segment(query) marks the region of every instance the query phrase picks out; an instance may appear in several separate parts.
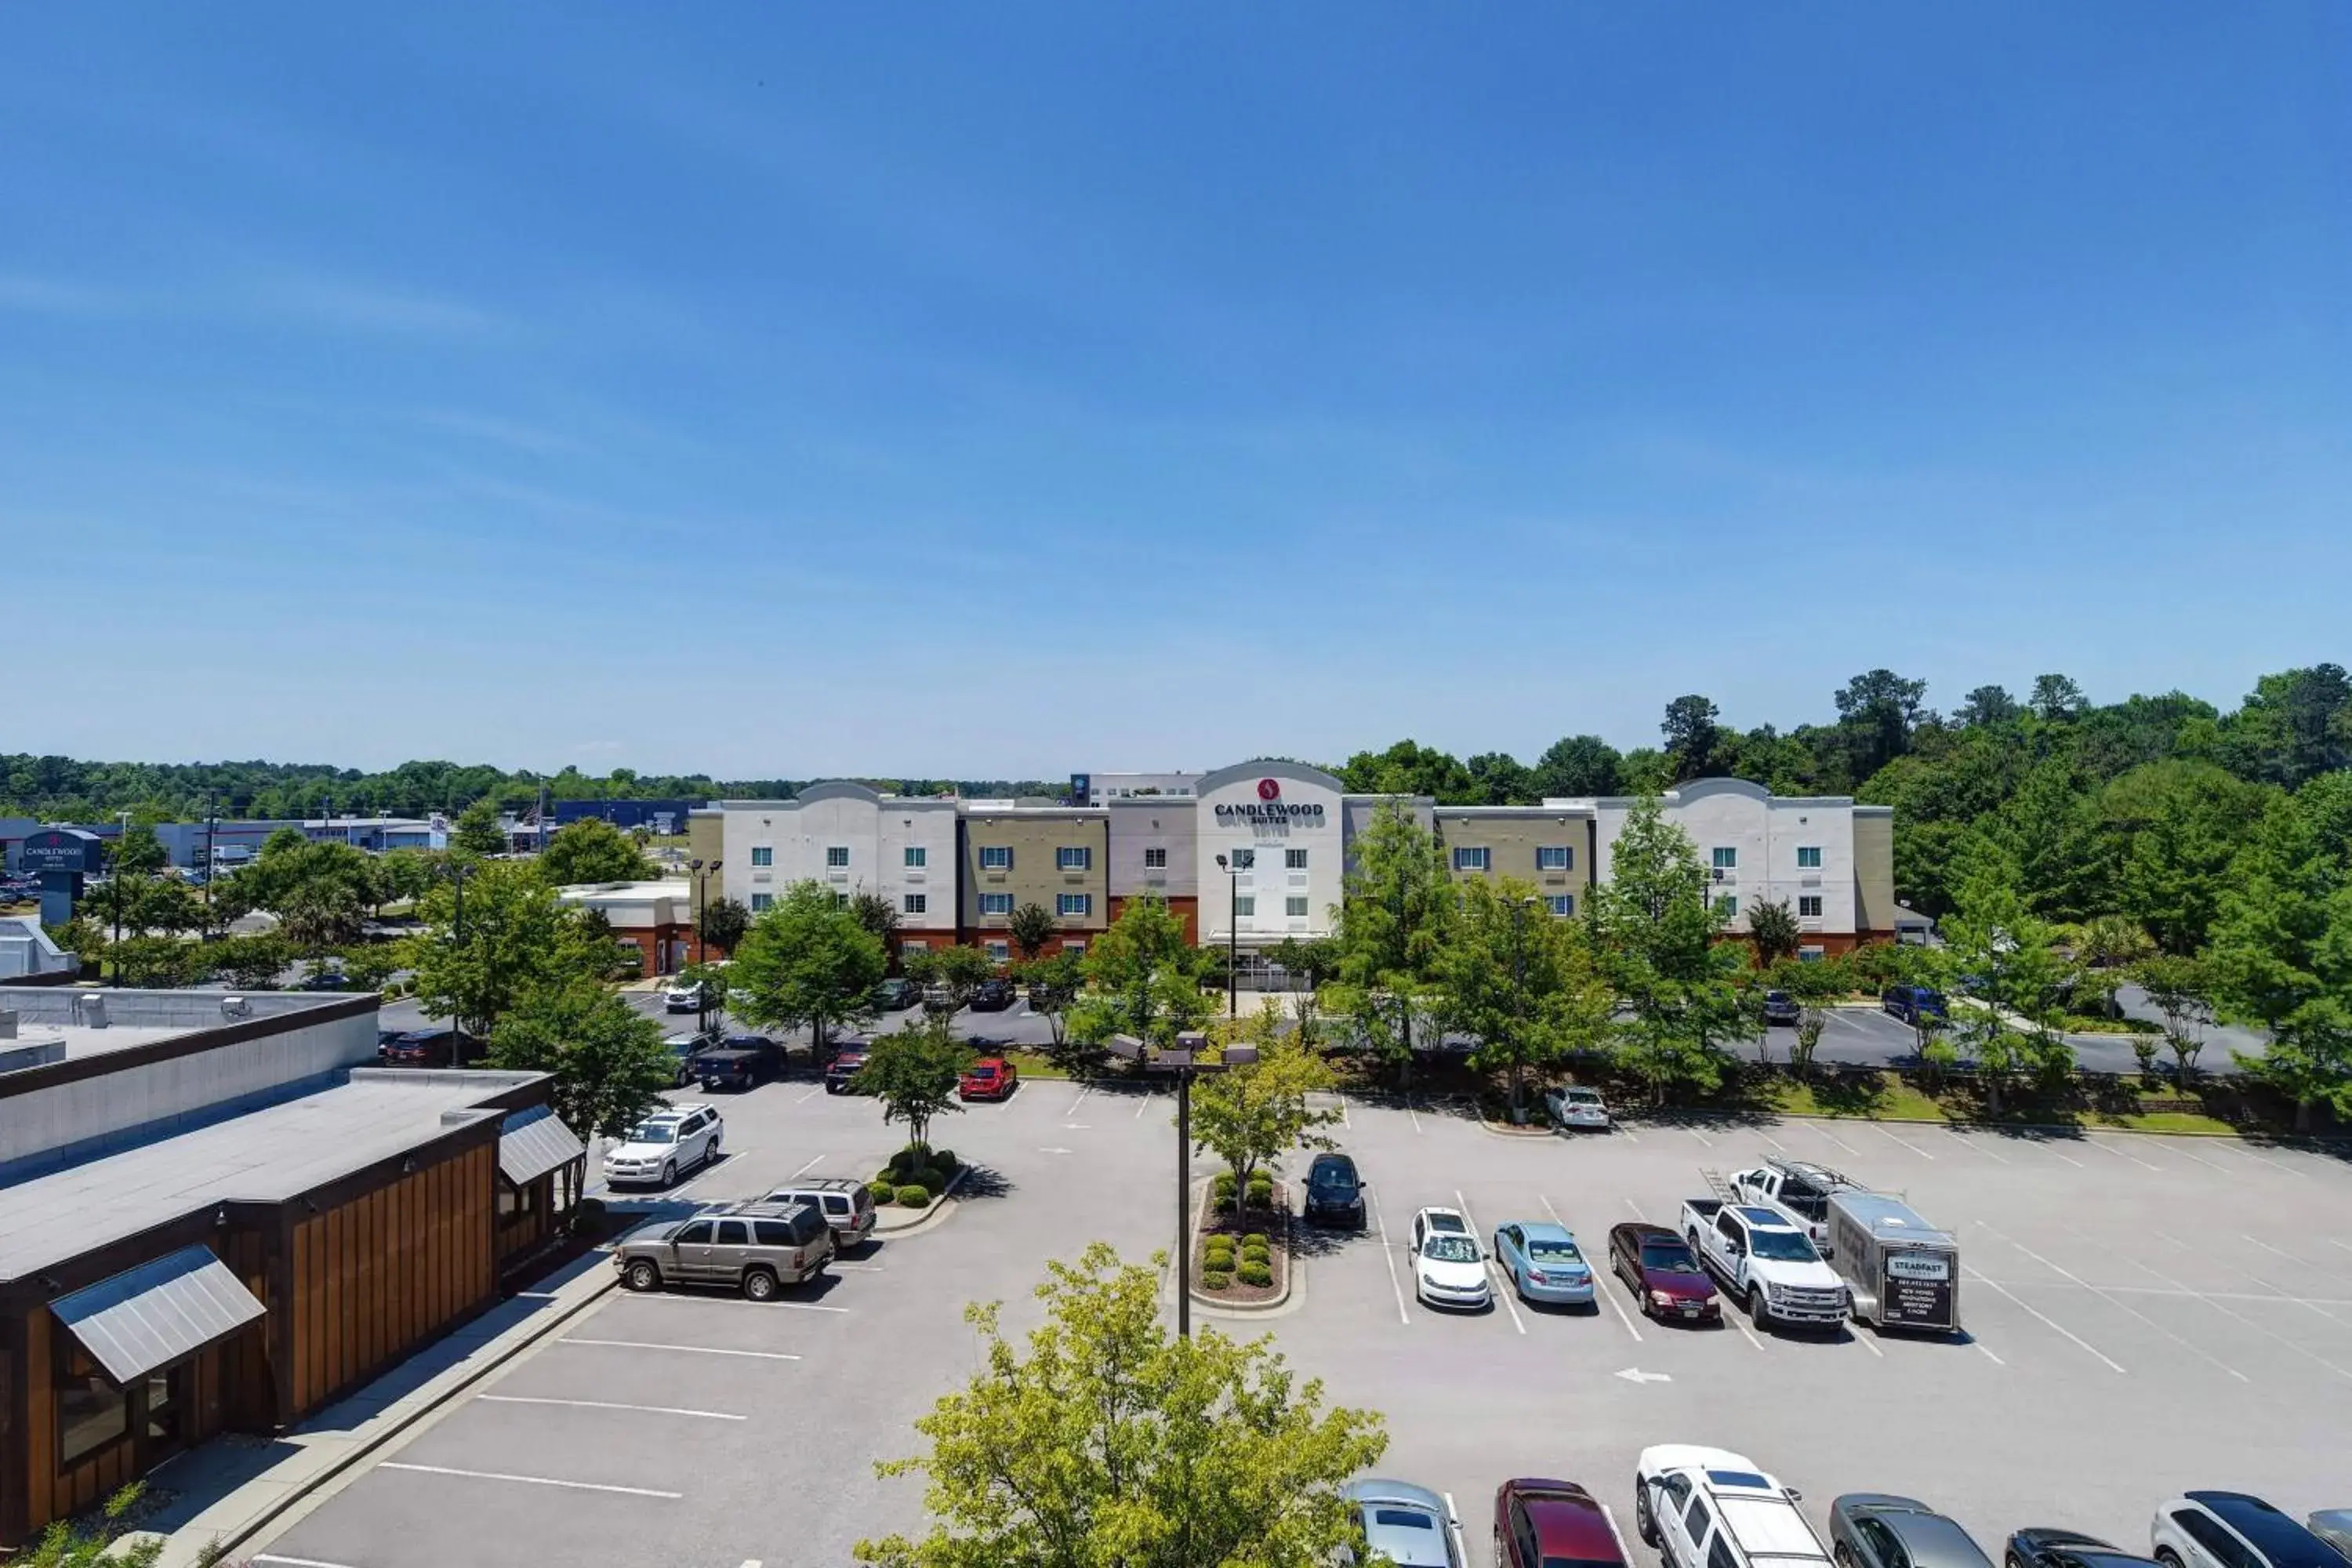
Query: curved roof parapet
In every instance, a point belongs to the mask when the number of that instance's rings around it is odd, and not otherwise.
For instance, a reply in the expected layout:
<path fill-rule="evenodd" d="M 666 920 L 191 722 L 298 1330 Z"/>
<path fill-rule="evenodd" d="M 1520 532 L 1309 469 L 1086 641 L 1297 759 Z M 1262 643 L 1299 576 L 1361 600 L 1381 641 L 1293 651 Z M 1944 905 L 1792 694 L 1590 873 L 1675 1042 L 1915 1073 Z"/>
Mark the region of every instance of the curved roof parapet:
<path fill-rule="evenodd" d="M 1200 776 L 1193 789 L 1197 797 L 1233 783 L 1248 778 L 1273 777 L 1324 788 L 1337 795 L 1348 793 L 1340 780 L 1310 765 L 1286 760 L 1260 758 L 1219 768 Z"/>
<path fill-rule="evenodd" d="M 819 783 L 803 787 L 793 799 L 801 805 L 826 799 L 849 798 L 877 804 L 883 799 L 881 793 L 866 784 L 852 781 L 842 780 Z"/>

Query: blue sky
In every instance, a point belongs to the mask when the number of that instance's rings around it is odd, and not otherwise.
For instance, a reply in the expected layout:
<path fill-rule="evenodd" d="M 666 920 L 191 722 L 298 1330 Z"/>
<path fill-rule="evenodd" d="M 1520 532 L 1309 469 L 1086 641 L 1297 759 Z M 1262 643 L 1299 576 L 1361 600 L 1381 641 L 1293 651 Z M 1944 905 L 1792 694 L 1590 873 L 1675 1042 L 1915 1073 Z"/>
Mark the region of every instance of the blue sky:
<path fill-rule="evenodd" d="M 1714 9 L 1599 6 L 785 7 L 13 7 L 0 14 L 0 525 L 16 658 L 0 749 L 163 759 L 265 756 L 376 766 L 411 756 L 751 775 L 1014 773 L 1213 765 L 1261 751 L 1328 759 L 1397 738 L 1528 756 L 1571 731 L 1647 743 L 1669 697 L 1703 690 L 1738 724 L 1823 718 L 1843 679 L 1881 663 L 1930 680 L 1930 703 L 2061 668 L 2101 700 L 2178 687 L 2231 705 L 2262 670 L 2342 658 L 2352 542 L 2352 8 L 2315 5 Z"/>

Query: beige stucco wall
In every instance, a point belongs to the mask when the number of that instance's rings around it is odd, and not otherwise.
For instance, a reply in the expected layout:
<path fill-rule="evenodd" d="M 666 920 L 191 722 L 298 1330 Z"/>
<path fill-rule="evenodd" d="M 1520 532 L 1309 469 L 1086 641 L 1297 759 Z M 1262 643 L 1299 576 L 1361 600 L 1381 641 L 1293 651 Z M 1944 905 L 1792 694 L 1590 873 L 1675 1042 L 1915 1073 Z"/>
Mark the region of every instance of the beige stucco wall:
<path fill-rule="evenodd" d="M 1891 807 L 1855 806 L 1852 812 L 1856 905 L 1856 934 L 1892 935 L 1895 928 L 1895 899 L 1893 868 L 1893 829 Z"/>
<path fill-rule="evenodd" d="M 1454 873 L 1459 880 L 1483 876 L 1490 879 L 1513 879 L 1529 884 L 1545 896 L 1569 895 L 1577 898 L 1580 911 L 1591 878 L 1591 817 L 1575 812 L 1537 811 L 1508 813 L 1468 812 L 1439 806 L 1434 810 L 1433 824 L 1451 867 L 1456 847 L 1485 847 L 1489 851 L 1487 871 L 1460 870 Z M 1565 870 L 1538 870 L 1538 848 L 1561 846 L 1569 850 L 1570 865 Z"/>
<path fill-rule="evenodd" d="M 982 893 L 1011 893 L 1014 909 L 1033 901 L 1055 913 L 1058 929 L 1073 932 L 1105 929 L 1109 916 L 1108 812 L 1096 808 L 1062 811 L 973 811 L 962 819 L 959 848 L 961 920 L 964 930 L 976 932 L 1001 931 L 1010 923 L 1008 915 L 982 915 L 980 900 Z M 1056 851 L 1064 847 L 1088 848 L 1090 864 L 1085 871 L 1062 871 Z M 994 847 L 1011 847 L 1013 863 L 1009 870 L 982 869 L 981 849 Z M 1057 899 L 1064 894 L 1089 894 L 1091 910 L 1086 916 L 1058 915 Z"/>

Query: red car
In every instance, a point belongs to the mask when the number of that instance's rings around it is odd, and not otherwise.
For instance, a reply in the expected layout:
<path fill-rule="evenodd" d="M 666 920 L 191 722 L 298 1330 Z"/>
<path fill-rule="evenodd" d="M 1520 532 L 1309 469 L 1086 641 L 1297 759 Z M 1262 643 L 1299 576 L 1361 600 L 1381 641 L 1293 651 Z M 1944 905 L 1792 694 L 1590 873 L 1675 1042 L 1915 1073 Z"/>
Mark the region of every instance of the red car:
<path fill-rule="evenodd" d="M 1498 1568 L 1617 1568 L 1626 1563 L 1613 1529 L 1601 1504 L 1578 1484 L 1557 1479 L 1527 1478 L 1509 1480 L 1497 1489 L 1495 1503 L 1494 1553 Z"/>
<path fill-rule="evenodd" d="M 1013 1064 L 999 1058 L 987 1058 L 975 1062 L 962 1073 L 959 1087 L 960 1097 L 965 1100 L 1007 1099 L 1017 1086 L 1018 1073 Z"/>
<path fill-rule="evenodd" d="M 1722 1304 L 1713 1281 L 1683 1237 L 1664 1226 L 1627 1222 L 1614 1226 L 1610 1234 L 1610 1263 L 1612 1273 L 1636 1296 L 1642 1312 L 1660 1321 L 1720 1322 Z"/>

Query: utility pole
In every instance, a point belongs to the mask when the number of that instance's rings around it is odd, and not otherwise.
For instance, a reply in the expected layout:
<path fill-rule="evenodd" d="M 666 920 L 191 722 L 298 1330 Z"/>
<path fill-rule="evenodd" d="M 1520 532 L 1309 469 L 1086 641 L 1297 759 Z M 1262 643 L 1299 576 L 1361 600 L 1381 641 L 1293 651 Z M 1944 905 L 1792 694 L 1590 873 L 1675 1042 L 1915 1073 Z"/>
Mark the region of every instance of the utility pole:
<path fill-rule="evenodd" d="M 128 810 L 119 811 L 120 829 L 116 841 L 112 874 L 110 878 L 113 909 L 113 985 L 119 989 L 122 983 L 122 964 L 119 951 L 122 941 L 123 882 L 126 870 L 124 860 L 128 847 L 127 837 L 132 814 Z"/>
<path fill-rule="evenodd" d="M 466 879 L 474 868 L 462 860 L 451 860 L 446 868 L 454 883 L 454 911 L 452 939 L 453 949 L 462 956 L 465 941 L 463 916 L 463 891 Z M 462 1066 L 462 1047 L 466 1034 L 466 1019 L 461 1005 L 456 1011 L 453 1022 L 457 1038 L 452 1045 L 452 1063 Z"/>

